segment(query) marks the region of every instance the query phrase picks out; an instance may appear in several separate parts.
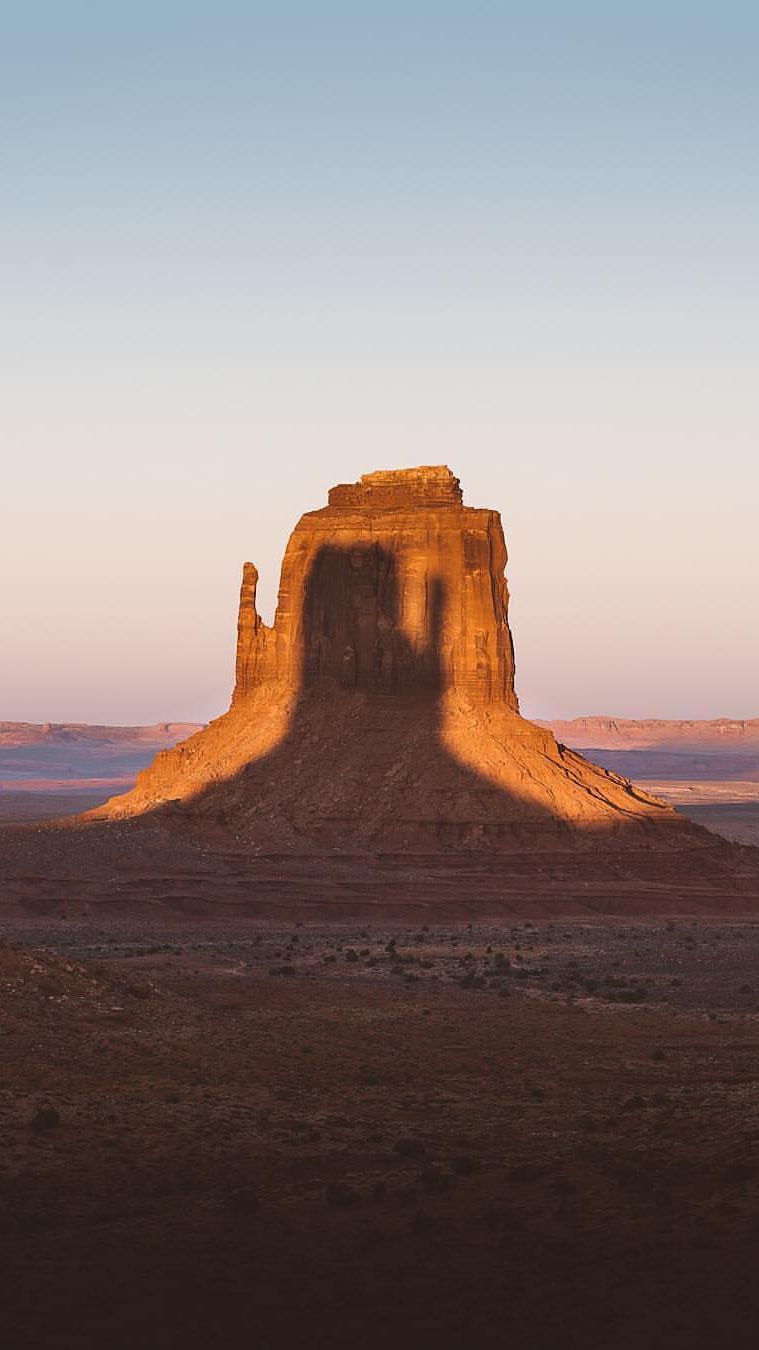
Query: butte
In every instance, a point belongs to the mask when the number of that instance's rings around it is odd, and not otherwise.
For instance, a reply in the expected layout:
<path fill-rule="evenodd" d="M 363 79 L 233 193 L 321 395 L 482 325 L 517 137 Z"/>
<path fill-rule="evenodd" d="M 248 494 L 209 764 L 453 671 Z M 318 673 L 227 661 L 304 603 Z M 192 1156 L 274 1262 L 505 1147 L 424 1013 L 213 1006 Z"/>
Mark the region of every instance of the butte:
<path fill-rule="evenodd" d="M 505 575 L 506 549 L 499 513 L 464 505 L 459 482 L 445 466 L 373 473 L 330 491 L 327 506 L 302 516 L 285 550 L 274 626 L 264 624 L 256 609 L 257 568 L 245 563 L 240 601 L 235 686 L 229 711 L 183 743 L 159 754 L 131 791 L 83 817 L 29 833 L 8 832 L 0 856 L 0 877 L 6 898 L 47 914 L 58 904 L 296 917 L 493 918 L 510 913 L 746 912 L 759 900 L 759 851 L 728 845 L 617 775 L 595 766 L 519 714 Z"/>

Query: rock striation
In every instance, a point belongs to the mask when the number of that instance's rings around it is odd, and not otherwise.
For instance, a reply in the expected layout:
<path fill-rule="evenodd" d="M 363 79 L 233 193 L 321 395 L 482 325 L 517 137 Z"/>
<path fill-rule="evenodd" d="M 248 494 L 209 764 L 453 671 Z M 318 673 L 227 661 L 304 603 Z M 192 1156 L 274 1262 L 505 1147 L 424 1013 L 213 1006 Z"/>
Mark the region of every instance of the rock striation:
<path fill-rule="evenodd" d="M 432 688 L 461 690 L 476 704 L 501 703 L 516 710 L 513 645 L 508 624 L 508 594 L 504 573 L 507 555 L 499 513 L 464 507 L 459 482 L 445 466 L 365 474 L 358 483 L 332 488 L 326 508 L 304 514 L 293 532 L 284 557 L 275 626 L 267 628 L 256 611 L 257 570 L 252 563 L 245 563 L 240 602 L 234 704 L 238 703 L 260 685 L 273 682 L 295 690 L 324 683 L 391 695 Z"/>
<path fill-rule="evenodd" d="M 291 535 L 284 558 L 274 625 L 263 624 L 256 607 L 257 568 L 245 563 L 240 600 L 235 685 L 230 712 L 178 747 L 160 754 L 131 791 L 103 808 L 107 818 L 121 818 L 180 805 L 189 829 L 210 828 L 249 852 L 393 854 L 519 853 L 549 849 L 588 849 L 614 838 L 616 848 L 678 840 L 689 827 L 670 807 L 556 742 L 551 732 L 519 717 L 505 569 L 507 553 L 499 514 L 464 505 L 459 481 L 446 466 L 365 474 L 357 483 L 333 487 L 326 506 L 303 515 Z"/>
<path fill-rule="evenodd" d="M 687 908 L 749 908 L 759 900 L 759 853 L 727 844 L 617 774 L 595 765 L 519 714 L 505 575 L 506 549 L 498 512 L 465 506 L 458 479 L 444 466 L 368 474 L 332 489 L 326 505 L 301 517 L 290 538 L 283 561 L 275 620 L 269 627 L 257 613 L 257 568 L 246 563 L 241 588 L 234 693 L 229 711 L 174 748 L 161 751 L 129 792 L 71 823 L 29 835 L 0 837 L 0 880 L 5 898 L 50 911 L 60 904 L 110 903 L 113 907 L 328 917 L 457 918 L 510 913 L 673 912 Z"/>

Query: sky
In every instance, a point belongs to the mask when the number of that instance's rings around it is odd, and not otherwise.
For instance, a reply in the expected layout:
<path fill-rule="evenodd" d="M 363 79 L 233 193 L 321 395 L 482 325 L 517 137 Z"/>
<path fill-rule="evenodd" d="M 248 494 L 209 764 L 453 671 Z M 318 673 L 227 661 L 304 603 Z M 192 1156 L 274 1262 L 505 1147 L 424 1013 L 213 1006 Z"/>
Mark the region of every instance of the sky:
<path fill-rule="evenodd" d="M 271 620 L 285 540 L 301 512 L 325 504 L 328 487 L 374 469 L 449 463 L 471 504 L 501 510 L 507 539 L 518 689 L 528 716 L 759 717 L 759 80 L 759 6 L 734 0 L 602 0 L 342 0 L 129 0 L 0 0 L 0 720 L 138 723 L 210 718 L 227 707 L 233 673 L 236 610 L 242 561 L 259 566 L 261 610 Z"/>

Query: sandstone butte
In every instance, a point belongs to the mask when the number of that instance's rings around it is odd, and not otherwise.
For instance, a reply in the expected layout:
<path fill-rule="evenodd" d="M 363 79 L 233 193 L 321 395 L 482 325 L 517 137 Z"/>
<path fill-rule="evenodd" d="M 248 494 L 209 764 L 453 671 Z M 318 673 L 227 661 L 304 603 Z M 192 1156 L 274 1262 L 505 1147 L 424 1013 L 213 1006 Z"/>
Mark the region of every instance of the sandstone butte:
<path fill-rule="evenodd" d="M 446 466 L 372 473 L 330 491 L 327 505 L 300 518 L 285 551 L 274 625 L 266 626 L 256 608 L 257 571 L 251 562 L 244 566 L 239 611 L 235 687 L 229 711 L 178 746 L 159 753 L 130 791 L 83 817 L 35 832 L 0 849 L 0 876 L 6 897 L 32 907 L 109 901 L 118 908 L 161 905 L 192 912 L 371 914 L 462 916 L 511 912 L 631 912 L 751 908 L 759 899 L 759 854 L 714 837 L 618 775 L 595 766 L 519 714 L 505 572 L 507 553 L 498 512 L 464 506 L 459 482 Z"/>

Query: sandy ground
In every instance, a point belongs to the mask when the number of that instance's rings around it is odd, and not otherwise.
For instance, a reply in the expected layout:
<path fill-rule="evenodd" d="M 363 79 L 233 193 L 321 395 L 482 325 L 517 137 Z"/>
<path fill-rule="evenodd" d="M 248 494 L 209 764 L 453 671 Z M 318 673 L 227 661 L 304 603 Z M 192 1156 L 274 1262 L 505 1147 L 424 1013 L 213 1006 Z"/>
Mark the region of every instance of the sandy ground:
<path fill-rule="evenodd" d="M 606 1349 L 755 1346 L 759 1322 L 756 1258 L 759 1241 L 759 925 L 583 923 L 415 929 L 189 924 L 158 927 L 33 924 L 10 932 L 18 946 L 0 947 L 0 1249 L 0 1327 L 8 1346 L 50 1350 L 229 1347 L 584 1347 Z"/>

